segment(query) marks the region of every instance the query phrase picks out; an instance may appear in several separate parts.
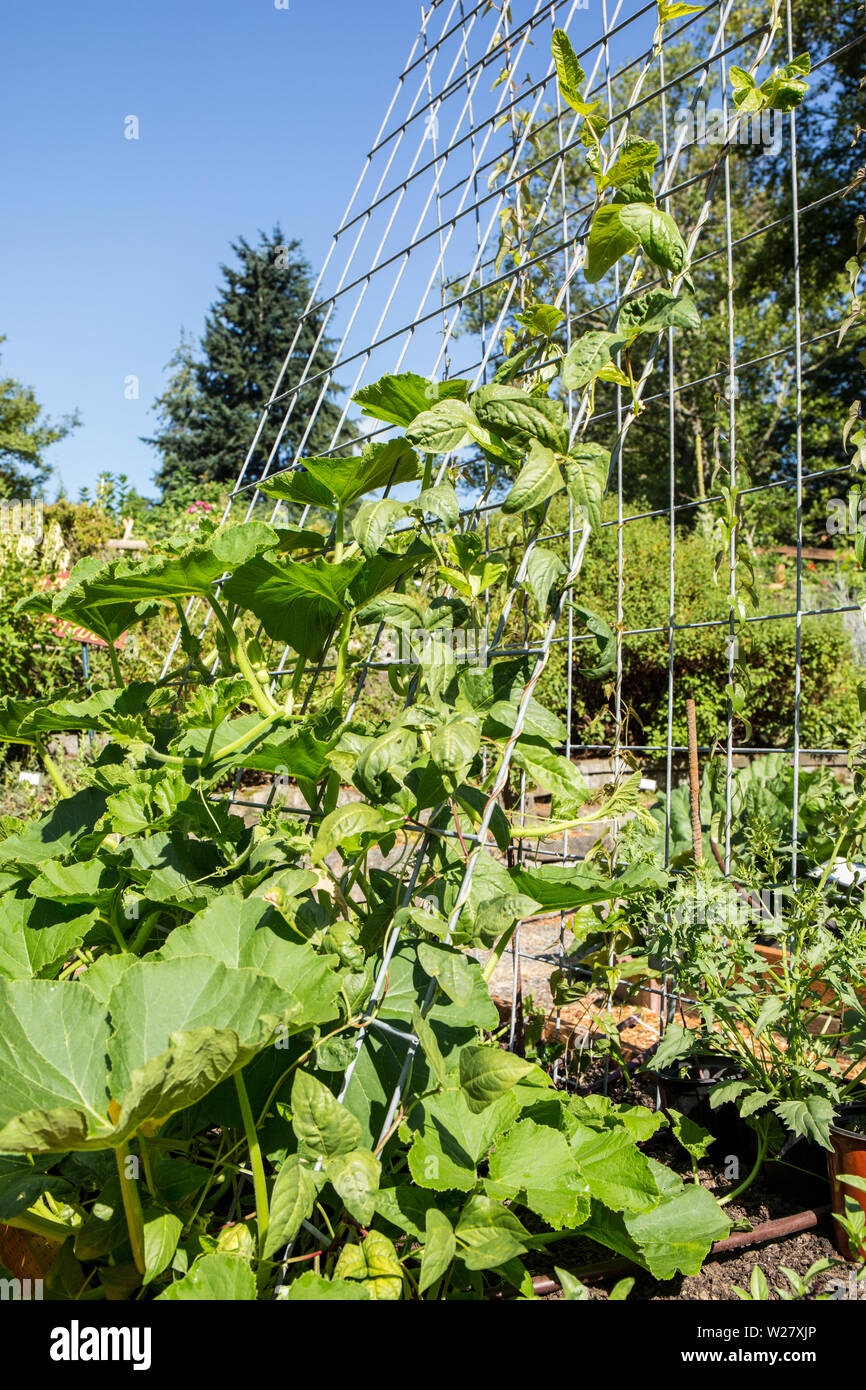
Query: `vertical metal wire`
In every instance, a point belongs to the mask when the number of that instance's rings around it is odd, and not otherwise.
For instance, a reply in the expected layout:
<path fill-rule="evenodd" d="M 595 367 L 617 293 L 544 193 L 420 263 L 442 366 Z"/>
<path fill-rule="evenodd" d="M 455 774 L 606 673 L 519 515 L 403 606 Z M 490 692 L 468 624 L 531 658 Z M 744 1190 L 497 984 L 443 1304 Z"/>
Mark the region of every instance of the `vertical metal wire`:
<path fill-rule="evenodd" d="M 792 813 L 792 878 L 796 881 L 798 864 L 798 841 L 801 697 L 802 683 L 801 662 L 802 654 L 803 582 L 803 496 L 802 366 L 799 199 L 799 189 L 796 112 L 792 110 L 789 117 L 789 127 L 791 147 L 792 246 L 793 254 L 795 394 L 796 488 L 796 594 L 795 639 L 795 678 L 793 724 L 793 790 Z M 788 62 L 794 58 L 791 0 L 786 0 L 786 17 Z"/>

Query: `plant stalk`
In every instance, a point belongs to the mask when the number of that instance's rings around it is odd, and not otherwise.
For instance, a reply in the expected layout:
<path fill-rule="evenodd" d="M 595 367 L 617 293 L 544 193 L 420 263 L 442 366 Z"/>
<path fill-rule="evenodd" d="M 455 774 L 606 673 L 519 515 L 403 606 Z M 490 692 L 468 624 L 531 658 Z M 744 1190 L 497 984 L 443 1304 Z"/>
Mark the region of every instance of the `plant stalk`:
<path fill-rule="evenodd" d="M 130 1155 L 127 1143 L 122 1143 L 115 1148 L 116 1164 L 127 1225 L 135 1266 L 143 1277 L 146 1270 L 144 1247 L 144 1228 L 142 1207 L 135 1179 L 129 1178 L 126 1173 L 126 1162 Z"/>
<path fill-rule="evenodd" d="M 237 1071 L 234 1078 L 249 1153 L 253 1179 L 256 1208 L 259 1259 L 262 1260 L 269 1224 L 269 1206 L 266 1176 L 256 1126 L 242 1072 Z"/>

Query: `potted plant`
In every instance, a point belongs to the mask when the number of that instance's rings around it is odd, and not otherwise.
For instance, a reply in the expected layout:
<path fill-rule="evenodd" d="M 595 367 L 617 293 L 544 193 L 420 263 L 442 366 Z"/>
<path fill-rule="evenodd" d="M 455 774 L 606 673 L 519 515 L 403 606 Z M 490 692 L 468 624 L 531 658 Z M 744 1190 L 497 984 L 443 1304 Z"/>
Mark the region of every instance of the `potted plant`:
<path fill-rule="evenodd" d="M 713 1110 L 732 1102 L 757 1133 L 757 1155 L 744 1187 L 753 1180 L 765 1159 L 782 1149 L 787 1139 L 810 1142 L 830 1153 L 831 1129 L 839 1109 L 861 1088 L 856 1076 L 863 1061 L 866 1013 L 860 992 L 855 987 L 866 966 L 866 926 L 858 904 L 829 902 L 825 891 L 828 872 L 817 882 L 800 883 L 785 899 L 784 914 L 772 923 L 743 909 L 743 896 L 732 885 L 705 869 L 698 869 L 678 881 L 648 926 L 648 944 L 676 980 L 679 991 L 693 1001 L 691 1026 L 674 1022 L 667 1030 L 660 1051 L 665 1066 L 706 1052 L 740 1070 L 736 1077 L 718 1079 L 708 1098 Z M 816 981 L 831 989 L 845 1012 L 838 1022 L 828 1019 Z M 780 947 L 778 961 L 766 960 L 756 939 L 771 933 Z M 855 814 L 862 815 L 863 784 Z"/>

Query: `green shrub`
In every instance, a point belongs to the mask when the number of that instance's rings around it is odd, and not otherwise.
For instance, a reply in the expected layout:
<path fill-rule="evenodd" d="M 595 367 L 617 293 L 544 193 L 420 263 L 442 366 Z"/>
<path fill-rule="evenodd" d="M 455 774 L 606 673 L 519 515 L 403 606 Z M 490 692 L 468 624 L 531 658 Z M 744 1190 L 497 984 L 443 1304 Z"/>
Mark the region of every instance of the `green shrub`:
<path fill-rule="evenodd" d="M 644 518 L 623 527 L 623 630 L 623 664 L 622 699 L 629 722 L 629 742 L 664 747 L 667 738 L 670 598 L 668 521 L 663 518 Z M 725 573 L 717 586 L 712 578 L 716 543 L 698 530 L 677 532 L 675 543 L 673 742 L 686 744 L 686 699 L 695 698 L 699 741 L 707 745 L 726 736 L 728 604 Z M 793 565 L 786 588 L 772 591 L 759 579 L 757 589 L 764 621 L 745 624 L 737 634 L 740 667 L 749 673 L 746 709 L 752 732 L 741 723 L 735 726 L 735 741 L 753 746 L 788 747 L 792 744 L 795 685 L 795 624 L 793 618 L 771 616 L 794 612 Z M 860 674 L 850 640 L 838 615 L 828 614 L 802 620 L 800 745 L 815 748 L 845 746 L 858 719 L 857 685 Z M 573 677 L 572 738 L 586 745 L 611 743 L 615 727 L 613 677 L 605 690 L 596 679 L 581 673 L 593 660 L 594 645 L 577 642 Z M 589 549 L 576 590 L 576 601 L 597 613 L 614 627 L 617 611 L 617 528 L 609 525 Z M 567 700 L 567 645 L 559 644 L 541 681 L 540 697 L 565 715 Z M 554 530 L 564 529 L 568 519 L 556 512 L 552 517 Z M 565 543 L 547 542 L 564 554 Z M 684 624 L 716 624 L 687 628 Z"/>

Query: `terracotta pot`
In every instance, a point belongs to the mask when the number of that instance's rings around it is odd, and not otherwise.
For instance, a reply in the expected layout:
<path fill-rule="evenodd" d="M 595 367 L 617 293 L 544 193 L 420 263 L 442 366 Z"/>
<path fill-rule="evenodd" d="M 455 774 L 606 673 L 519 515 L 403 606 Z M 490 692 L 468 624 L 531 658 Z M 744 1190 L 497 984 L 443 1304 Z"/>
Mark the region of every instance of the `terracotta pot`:
<path fill-rule="evenodd" d="M 847 1186 L 839 1180 L 842 1173 L 856 1176 L 866 1181 L 866 1133 L 860 1133 L 844 1128 L 844 1119 L 842 1124 L 831 1126 L 830 1136 L 833 1147 L 827 1158 L 830 1181 L 832 1210 L 835 1214 L 845 1215 L 845 1195 L 855 1199 L 866 1212 L 866 1191 Z M 842 1227 L 834 1220 L 834 1239 L 838 1250 L 847 1259 L 853 1261 L 857 1258 Z M 866 1117 L 866 1105 L 855 1112 L 861 1117 Z"/>

